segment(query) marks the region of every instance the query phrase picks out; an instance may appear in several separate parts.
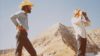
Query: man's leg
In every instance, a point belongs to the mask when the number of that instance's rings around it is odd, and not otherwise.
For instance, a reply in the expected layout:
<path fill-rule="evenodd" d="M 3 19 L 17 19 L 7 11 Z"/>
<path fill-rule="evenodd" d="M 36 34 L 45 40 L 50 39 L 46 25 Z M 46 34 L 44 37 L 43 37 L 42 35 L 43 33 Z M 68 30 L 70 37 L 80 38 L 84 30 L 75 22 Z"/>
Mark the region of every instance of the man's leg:
<path fill-rule="evenodd" d="M 22 45 L 19 43 L 16 50 L 16 56 L 22 56 Z"/>
<path fill-rule="evenodd" d="M 24 46 L 28 52 L 29 52 L 31 56 L 37 56 L 36 52 L 32 45 L 27 36 L 27 32 L 24 36 L 24 40 L 23 38 L 24 42 Z"/>
<path fill-rule="evenodd" d="M 22 48 L 23 46 L 21 42 L 21 32 L 18 32 L 18 33 L 16 37 L 17 41 L 17 46 L 15 55 L 18 56 L 22 56 Z"/>
<path fill-rule="evenodd" d="M 78 56 L 85 56 L 86 51 L 86 47 L 87 39 L 85 38 L 81 38 L 83 37 L 79 36 L 79 47 L 78 52 Z"/>

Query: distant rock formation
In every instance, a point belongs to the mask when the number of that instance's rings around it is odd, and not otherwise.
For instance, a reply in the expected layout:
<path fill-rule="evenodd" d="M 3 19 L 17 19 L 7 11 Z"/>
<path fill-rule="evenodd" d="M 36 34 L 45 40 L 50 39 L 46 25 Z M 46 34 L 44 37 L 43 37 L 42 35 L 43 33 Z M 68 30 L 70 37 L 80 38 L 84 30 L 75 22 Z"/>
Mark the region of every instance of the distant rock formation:
<path fill-rule="evenodd" d="M 34 38 L 32 41 L 32 43 L 35 48 L 38 55 L 39 56 L 74 56 L 76 52 L 76 47 L 77 49 L 76 44 L 76 42 L 74 34 L 74 31 L 72 27 L 68 27 L 60 23 L 58 23 L 52 26 L 48 29 L 37 36 L 35 40 Z M 100 29 L 95 29 L 97 30 L 92 30 L 87 32 L 88 42 L 87 48 L 87 52 L 93 52 L 100 51 L 99 49 L 100 47 Z M 23 51 L 23 56 L 29 56 L 29 55 L 25 49 Z M 0 56 L 3 56 L 1 54 L 3 53 L 0 53 Z M 13 54 L 12 56 L 14 56 Z"/>

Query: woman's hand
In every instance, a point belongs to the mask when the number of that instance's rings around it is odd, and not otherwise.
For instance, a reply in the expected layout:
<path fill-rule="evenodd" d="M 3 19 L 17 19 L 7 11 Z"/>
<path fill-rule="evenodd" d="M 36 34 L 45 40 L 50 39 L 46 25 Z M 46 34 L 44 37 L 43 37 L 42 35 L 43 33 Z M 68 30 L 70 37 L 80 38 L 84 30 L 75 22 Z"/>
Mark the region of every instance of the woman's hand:
<path fill-rule="evenodd" d="M 76 25 L 80 26 L 81 24 L 82 23 L 79 22 L 75 23 Z"/>

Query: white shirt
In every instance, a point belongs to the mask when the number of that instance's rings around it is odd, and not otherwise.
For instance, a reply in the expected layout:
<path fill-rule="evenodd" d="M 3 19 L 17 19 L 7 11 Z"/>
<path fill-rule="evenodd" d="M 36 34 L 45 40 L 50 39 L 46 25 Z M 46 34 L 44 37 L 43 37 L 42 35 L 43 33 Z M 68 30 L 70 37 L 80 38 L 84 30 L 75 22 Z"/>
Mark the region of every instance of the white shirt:
<path fill-rule="evenodd" d="M 83 25 L 81 17 L 78 18 L 74 17 L 73 17 L 71 21 L 72 23 L 72 25 L 75 31 L 76 39 L 78 39 L 78 35 L 82 36 L 82 38 L 86 38 L 86 31 L 84 25 Z M 79 23 L 79 25 L 76 25 L 76 23 Z"/>
<path fill-rule="evenodd" d="M 11 18 L 12 22 L 16 25 L 20 25 L 23 26 L 27 31 L 29 29 L 28 24 L 28 19 L 27 14 L 24 13 L 26 12 L 21 11 L 11 16 Z"/>

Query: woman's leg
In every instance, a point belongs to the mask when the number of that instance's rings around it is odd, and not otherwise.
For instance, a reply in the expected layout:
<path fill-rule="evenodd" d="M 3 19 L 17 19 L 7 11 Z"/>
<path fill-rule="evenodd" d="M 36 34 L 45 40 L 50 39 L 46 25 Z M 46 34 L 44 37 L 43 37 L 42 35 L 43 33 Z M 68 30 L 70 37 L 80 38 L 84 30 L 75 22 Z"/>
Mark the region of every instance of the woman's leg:
<path fill-rule="evenodd" d="M 86 51 L 86 47 L 87 39 L 85 38 L 81 38 L 83 37 L 79 36 L 79 46 L 78 53 L 79 51 L 78 56 L 85 56 Z"/>

